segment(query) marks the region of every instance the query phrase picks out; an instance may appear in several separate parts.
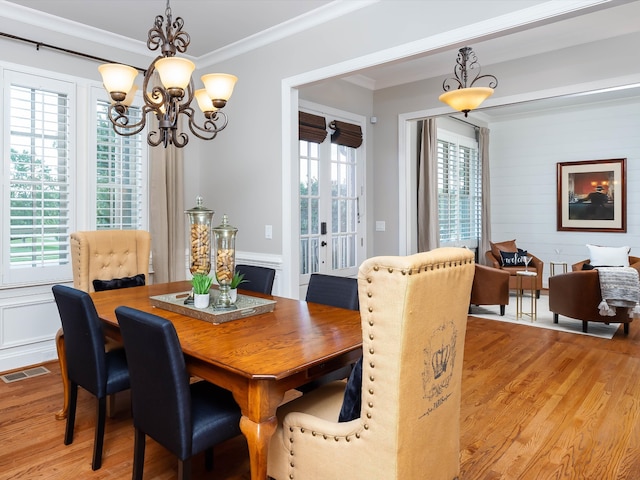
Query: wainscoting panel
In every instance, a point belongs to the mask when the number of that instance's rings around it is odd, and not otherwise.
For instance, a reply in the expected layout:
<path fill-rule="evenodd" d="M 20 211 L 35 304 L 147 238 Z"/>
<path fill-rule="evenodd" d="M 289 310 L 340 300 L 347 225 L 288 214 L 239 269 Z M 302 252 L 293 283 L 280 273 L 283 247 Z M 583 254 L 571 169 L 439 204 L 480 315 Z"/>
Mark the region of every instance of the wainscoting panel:
<path fill-rule="evenodd" d="M 56 359 L 55 335 L 61 324 L 57 308 L 49 287 L 24 288 L 14 290 L 15 295 L 10 297 L 8 291 L 4 289 L 0 304 L 0 373 Z"/>

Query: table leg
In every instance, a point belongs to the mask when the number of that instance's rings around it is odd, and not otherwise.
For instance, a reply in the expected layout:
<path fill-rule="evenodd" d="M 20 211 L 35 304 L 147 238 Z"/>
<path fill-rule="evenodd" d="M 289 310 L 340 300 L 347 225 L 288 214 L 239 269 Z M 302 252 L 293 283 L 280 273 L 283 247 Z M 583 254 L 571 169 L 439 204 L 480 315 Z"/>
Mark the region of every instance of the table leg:
<path fill-rule="evenodd" d="M 268 449 L 271 438 L 277 427 L 277 417 L 274 416 L 265 422 L 255 423 L 247 417 L 243 415 L 241 418 L 240 425 L 241 430 L 247 439 L 250 459 L 251 477 L 252 480 L 267 480 L 267 469 Z"/>
<path fill-rule="evenodd" d="M 66 419 L 68 411 L 69 401 L 69 379 L 67 375 L 67 371 L 66 352 L 64 342 L 64 337 L 63 330 L 59 329 L 56 335 L 55 341 L 60 367 L 60 373 L 63 386 L 63 407 L 55 414 L 55 418 L 58 420 Z"/>

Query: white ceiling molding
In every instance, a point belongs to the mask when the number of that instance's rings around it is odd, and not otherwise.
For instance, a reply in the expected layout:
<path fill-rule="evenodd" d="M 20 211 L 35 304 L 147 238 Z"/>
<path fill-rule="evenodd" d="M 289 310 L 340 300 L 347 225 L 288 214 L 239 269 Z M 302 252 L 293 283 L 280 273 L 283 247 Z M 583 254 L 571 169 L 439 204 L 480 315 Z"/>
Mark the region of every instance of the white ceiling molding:
<path fill-rule="evenodd" d="M 327 22 L 376 3 L 381 0 L 336 0 L 328 4 L 268 29 L 260 32 L 202 56 L 198 59 L 197 68 L 204 68 L 264 46 Z"/>
<path fill-rule="evenodd" d="M 5 0 L 0 0 L 0 17 L 41 29 L 50 31 L 80 39 L 110 46 L 119 49 L 148 57 L 149 51 L 145 42 L 138 41 L 116 34 L 73 21 L 19 5 Z M 10 32 L 19 36 L 21 32 Z"/>
<path fill-rule="evenodd" d="M 205 68 L 211 65 L 261 47 L 378 2 L 381 0 L 334 0 L 333 2 L 246 38 L 197 58 L 186 54 L 181 55 L 194 61 L 198 68 Z M 80 39 L 110 46 L 125 51 L 149 57 L 150 53 L 145 42 L 139 41 L 83 24 L 4 0 L 0 0 L 0 17 L 27 25 Z M 18 31 L 11 34 L 19 35 Z"/>
<path fill-rule="evenodd" d="M 566 0 L 548 2 L 465 26 L 360 57 L 287 78 L 283 81 L 294 87 L 347 74 L 386 63 L 445 49 L 453 49 L 464 45 L 472 41 L 478 41 L 496 36 L 500 36 L 520 31 L 607 7 L 614 0 Z"/>

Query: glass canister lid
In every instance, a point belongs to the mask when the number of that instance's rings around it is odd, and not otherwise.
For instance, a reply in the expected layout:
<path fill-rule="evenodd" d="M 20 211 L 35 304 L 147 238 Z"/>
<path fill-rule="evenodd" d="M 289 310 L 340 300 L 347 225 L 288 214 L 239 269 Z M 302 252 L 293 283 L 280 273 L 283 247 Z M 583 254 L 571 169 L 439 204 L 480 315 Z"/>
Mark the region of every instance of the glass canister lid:
<path fill-rule="evenodd" d="M 197 196 L 196 201 L 196 206 L 193 208 L 185 211 L 185 214 L 187 214 L 195 221 L 205 222 L 213 217 L 215 212 L 207 207 L 203 206 L 203 196 Z"/>
<path fill-rule="evenodd" d="M 215 233 L 221 236 L 227 237 L 232 236 L 236 234 L 238 230 L 236 227 L 229 225 L 228 220 L 228 215 L 224 214 L 222 219 L 222 223 L 213 229 Z"/>

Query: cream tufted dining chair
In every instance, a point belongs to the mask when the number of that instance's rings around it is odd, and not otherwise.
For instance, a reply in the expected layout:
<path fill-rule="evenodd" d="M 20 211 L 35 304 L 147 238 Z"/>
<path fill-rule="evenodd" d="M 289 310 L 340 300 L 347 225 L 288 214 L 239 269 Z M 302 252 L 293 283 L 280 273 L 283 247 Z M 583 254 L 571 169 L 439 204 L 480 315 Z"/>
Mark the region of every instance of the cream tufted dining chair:
<path fill-rule="evenodd" d="M 141 274 L 145 274 L 145 282 L 149 284 L 149 263 L 151 243 L 151 238 L 149 232 L 141 230 L 98 230 L 96 231 L 80 231 L 72 233 L 70 237 L 70 245 L 74 288 L 88 292 L 95 291 L 93 281 L 100 280 L 105 281 L 131 277 Z M 61 328 L 56 334 L 56 345 L 63 383 L 64 397 L 64 403 L 62 409 L 55 414 L 57 419 L 66 419 L 69 403 L 69 381 L 66 374 L 66 358 L 64 346 L 64 335 Z"/>
<path fill-rule="evenodd" d="M 462 248 L 442 248 L 406 257 L 377 257 L 366 260 L 360 267 L 358 277 L 363 339 L 362 388 L 348 384 L 346 391 L 356 391 L 361 402 L 358 418 L 337 422 L 345 396 L 345 382 L 333 382 L 284 405 L 278 411 L 279 425 L 271 440 L 268 461 L 268 475 L 277 480 L 308 480 L 345 478 L 398 480 L 419 479 L 454 480 L 459 474 L 460 410 L 462 367 L 467 315 L 474 270 L 473 253 Z"/>

